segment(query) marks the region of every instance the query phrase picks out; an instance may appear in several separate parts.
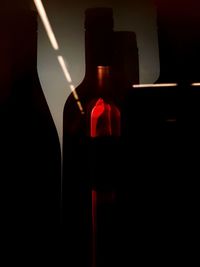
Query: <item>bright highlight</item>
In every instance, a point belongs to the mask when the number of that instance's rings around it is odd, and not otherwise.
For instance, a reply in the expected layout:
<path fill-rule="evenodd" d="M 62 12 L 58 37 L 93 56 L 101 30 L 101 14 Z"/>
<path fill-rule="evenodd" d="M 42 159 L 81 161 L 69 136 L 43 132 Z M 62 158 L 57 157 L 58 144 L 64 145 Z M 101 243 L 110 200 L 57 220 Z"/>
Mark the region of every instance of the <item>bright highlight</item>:
<path fill-rule="evenodd" d="M 62 56 L 57 56 L 59 62 L 65 76 L 68 82 L 71 83 L 72 81 L 71 77 L 64 61 L 64 60 Z"/>
<path fill-rule="evenodd" d="M 133 85 L 133 88 L 139 88 L 154 87 L 176 87 L 177 85 L 177 83 L 162 83 L 160 84 L 139 84 Z"/>
<path fill-rule="evenodd" d="M 49 21 L 45 10 L 41 0 L 34 0 L 35 5 L 37 9 L 41 19 L 46 30 L 47 34 L 54 49 L 57 50 L 59 49 L 58 44 L 52 29 Z"/>

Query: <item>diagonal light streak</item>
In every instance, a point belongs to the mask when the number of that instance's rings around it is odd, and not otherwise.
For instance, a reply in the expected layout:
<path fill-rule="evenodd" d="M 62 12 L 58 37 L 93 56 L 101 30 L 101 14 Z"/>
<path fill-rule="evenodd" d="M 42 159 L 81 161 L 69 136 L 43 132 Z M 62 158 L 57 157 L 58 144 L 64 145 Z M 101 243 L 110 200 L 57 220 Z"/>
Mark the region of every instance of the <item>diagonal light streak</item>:
<path fill-rule="evenodd" d="M 49 38 L 53 48 L 55 49 L 53 50 L 58 50 L 59 48 L 57 41 L 51 26 L 45 10 L 45 9 L 41 0 L 33 0 L 37 9 L 44 26 L 46 30 L 47 34 Z"/>

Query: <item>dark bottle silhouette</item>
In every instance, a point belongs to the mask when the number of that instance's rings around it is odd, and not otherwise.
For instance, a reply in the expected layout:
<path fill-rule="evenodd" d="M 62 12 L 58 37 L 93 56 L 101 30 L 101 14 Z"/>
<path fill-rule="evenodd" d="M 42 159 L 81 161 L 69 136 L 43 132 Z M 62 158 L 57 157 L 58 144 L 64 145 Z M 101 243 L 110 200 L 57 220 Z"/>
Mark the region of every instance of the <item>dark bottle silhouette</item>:
<path fill-rule="evenodd" d="M 115 31 L 114 34 L 114 47 L 113 68 L 115 87 L 116 88 L 115 93 L 120 101 L 120 103 L 124 103 L 123 102 L 128 90 L 130 90 L 131 89 L 133 84 L 138 84 L 139 82 L 139 63 L 137 43 L 136 39 L 136 35 L 134 32 L 128 31 Z M 118 88 L 119 92 L 116 91 Z"/>
<path fill-rule="evenodd" d="M 127 151 L 133 151 L 131 160 L 129 160 L 131 166 L 131 161 L 134 162 L 134 169 L 130 167 L 137 182 L 135 182 L 135 198 L 138 205 L 134 205 L 136 218 L 134 222 L 131 218 L 132 224 L 136 226 L 140 235 L 136 234 L 135 237 L 139 245 L 137 250 L 139 255 L 143 252 L 149 259 L 143 258 L 143 261 L 148 263 L 160 261 L 164 263 L 170 262 L 175 256 L 174 250 L 179 238 L 178 230 L 180 210 L 178 205 L 180 204 L 180 198 L 179 190 L 180 182 L 177 170 L 177 135 L 178 91 L 177 86 L 170 86 L 167 84 L 177 83 L 177 71 L 173 71 L 176 53 L 172 45 L 172 41 L 166 34 L 166 30 L 158 14 L 157 20 L 158 28 L 158 35 L 160 62 L 160 78 L 151 86 L 134 88 L 127 94 L 126 111 L 126 116 Z M 157 83 L 157 87 L 153 86 Z"/>
<path fill-rule="evenodd" d="M 127 108 L 126 104 L 127 95 L 133 91 L 133 84 L 139 84 L 139 60 L 137 43 L 136 36 L 135 32 L 127 31 L 114 31 L 114 46 L 113 71 L 115 86 L 115 90 L 117 98 L 121 104 L 121 119 L 122 136 L 126 136 L 128 131 L 127 122 L 128 117 L 126 113 Z"/>
<path fill-rule="evenodd" d="M 160 66 L 160 75 L 157 81 L 166 82 L 177 82 L 183 84 L 187 84 L 191 83 L 198 82 L 199 78 L 198 68 L 199 56 L 199 37 L 198 33 L 199 23 L 199 16 L 198 12 L 199 8 L 199 4 L 198 1 L 192 0 L 189 6 L 186 1 L 182 2 L 180 0 L 172 1 L 162 1 L 157 0 L 156 2 L 158 29 L 159 44 Z"/>
<path fill-rule="evenodd" d="M 178 116 L 181 124 L 191 128 L 191 132 L 196 133 L 198 132 L 197 125 L 199 114 L 198 104 L 199 98 L 198 96 L 199 86 L 191 86 L 195 83 L 198 83 L 200 76 L 198 70 L 198 64 L 200 57 L 199 47 L 200 43 L 200 38 L 198 32 L 200 22 L 198 12 L 200 6 L 199 5 L 198 1 L 191 1 L 190 6 L 185 2 L 178 1 L 174 2 L 163 1 L 162 3 L 158 1 L 157 6 L 157 19 L 159 44 L 160 66 L 160 75 L 156 83 L 176 83 L 178 86 L 168 89 L 171 101 L 165 104 L 163 109 L 170 113 L 169 118 L 172 124 L 176 124 L 172 118 Z M 188 108 L 185 107 L 185 101 L 187 101 Z"/>
<path fill-rule="evenodd" d="M 108 172 L 111 168 L 106 168 L 110 161 L 108 155 L 109 153 L 111 157 L 111 147 L 110 136 L 120 136 L 120 110 L 115 103 L 114 92 L 112 85 L 112 68 L 113 26 L 112 9 L 108 8 L 95 8 L 85 10 L 85 44 L 86 66 L 86 72 L 84 80 L 76 89 L 76 93 L 82 106 L 82 113 L 72 93 L 65 104 L 63 122 L 63 221 L 71 249 L 71 255 L 76 258 L 76 265 L 83 266 L 96 266 L 97 262 L 96 257 L 100 259 L 96 253 L 102 251 L 102 247 L 97 249 L 96 239 L 98 230 L 96 228 L 96 204 L 97 191 L 101 185 L 102 190 L 110 181 Z M 106 163 L 105 157 L 108 161 Z"/>
<path fill-rule="evenodd" d="M 167 1 L 162 1 L 164 2 L 157 1 L 157 20 L 158 40 L 160 64 L 160 74 L 158 78 L 155 82 L 155 86 L 146 86 L 138 88 L 133 88 L 127 98 L 128 101 L 127 106 L 127 115 L 129 118 L 130 124 L 127 125 L 130 136 L 138 130 L 139 131 L 138 135 L 143 134 L 147 131 L 152 132 L 152 136 L 154 133 L 150 130 L 163 129 L 166 131 L 174 131 L 177 124 L 176 120 L 177 116 L 177 101 L 178 87 L 179 83 L 184 83 L 184 79 L 186 80 L 188 76 L 183 73 L 184 67 L 182 62 L 184 58 L 184 46 L 181 41 L 180 29 L 183 33 L 184 30 L 179 27 L 179 13 L 172 18 L 170 14 L 174 12 L 174 5 L 168 5 Z M 134 120 L 134 124 L 130 122 Z M 135 122 L 138 126 L 134 125 Z"/>
<path fill-rule="evenodd" d="M 197 3 L 192 2 L 189 6 L 183 1 L 158 1 L 157 16 L 160 65 L 160 76 L 154 85 L 143 88 L 133 88 L 126 98 L 127 118 L 127 136 L 130 152 L 134 150 L 135 168 L 134 172 L 137 179 L 141 179 L 137 194 L 143 199 L 139 204 L 140 210 L 144 210 L 140 217 L 142 221 L 139 227 L 145 229 L 143 237 L 146 242 L 151 241 L 151 247 L 147 249 L 142 246 L 146 255 L 150 255 L 149 262 L 159 260 L 164 264 L 173 260 L 186 259 L 187 255 L 185 247 L 189 251 L 186 240 L 189 235 L 192 224 L 196 226 L 197 220 L 196 214 L 197 202 L 196 181 L 194 174 L 199 172 L 196 158 L 192 152 L 192 148 L 199 149 L 198 127 L 199 123 L 199 88 L 190 85 L 198 80 L 197 62 L 199 55 L 198 47 L 199 39 L 197 31 L 198 20 L 196 14 Z M 183 236 L 183 229 L 186 229 Z M 175 84 L 177 86 L 169 86 Z"/>
<path fill-rule="evenodd" d="M 72 93 L 67 100 L 65 105 L 63 119 L 63 195 L 63 228 L 70 247 L 70 258 L 76 259 L 76 265 L 83 266 L 112 266 L 117 264 L 116 250 L 120 253 L 120 243 L 117 239 L 118 234 L 118 226 L 117 219 L 121 216 L 117 213 L 120 204 L 119 199 L 119 193 L 124 171 L 122 159 L 122 147 L 121 138 L 123 134 L 122 111 L 124 97 L 134 79 L 138 79 L 138 57 L 137 53 L 134 33 L 126 32 L 113 32 L 112 8 L 92 8 L 85 11 L 85 38 L 86 72 L 83 82 L 76 89 L 76 94 Z M 137 62 L 135 67 L 130 59 Z M 131 53 L 128 58 L 127 50 Z"/>
<path fill-rule="evenodd" d="M 4 247 L 22 260 L 23 258 L 20 252 L 22 249 L 28 255 L 34 252 L 34 258 L 37 258 L 41 246 L 50 247 L 51 242 L 58 228 L 60 217 L 60 195 L 61 173 L 61 159 L 60 146 L 57 132 L 40 84 L 37 72 L 37 13 L 26 8 L 17 7 L 11 9 L 7 9 L 0 13 L 0 30 L 2 38 L 0 45 L 1 55 L 0 72 L 1 70 L 0 87 L 0 117 L 1 121 L 0 144 L 1 149 L 0 153 L 1 159 L 0 181 L 1 185 L 1 217 L 2 229 L 6 229 L 3 234 L 6 239 L 5 243 L 10 243 Z M 33 249 L 35 242 L 37 242 L 37 248 Z M 19 238 L 21 241 L 19 245 Z"/>
<path fill-rule="evenodd" d="M 172 62 L 172 72 L 175 76 L 174 80 L 178 83 L 177 92 L 177 99 L 176 104 L 178 124 L 177 129 L 178 134 L 176 140 L 177 142 L 176 147 L 178 152 L 176 154 L 182 163 L 178 164 L 179 177 L 185 177 L 180 181 L 179 179 L 179 188 L 181 188 L 183 193 L 178 192 L 176 197 L 180 199 L 179 208 L 181 216 L 178 221 L 180 225 L 180 229 L 185 229 L 184 242 L 182 242 L 184 249 L 181 255 L 184 260 L 189 262 L 192 257 L 194 261 L 197 255 L 194 246 L 188 246 L 189 243 L 194 243 L 193 237 L 197 232 L 199 221 L 196 214 L 196 210 L 199 206 L 198 201 L 197 181 L 196 177 L 199 176 L 199 168 L 197 152 L 200 148 L 199 135 L 200 110 L 199 106 L 200 100 L 200 86 L 193 86 L 193 83 L 199 83 L 200 77 L 199 70 L 200 50 L 199 52 L 200 40 L 199 32 L 200 20 L 199 14 L 200 2 L 192 0 L 190 3 L 178 1 L 175 3 L 171 3 L 174 9 L 170 10 L 167 6 L 166 0 L 161 6 L 161 2 L 157 5 L 159 13 L 159 18 L 162 28 L 165 29 L 166 36 L 169 36 L 173 54 Z M 180 132 L 185 141 L 183 146 L 181 141 Z M 181 237 L 181 230 L 178 232 Z"/>
<path fill-rule="evenodd" d="M 177 86 L 175 89 L 176 93 L 173 108 L 176 114 L 177 122 L 175 139 L 172 143 L 174 147 L 168 155 L 173 155 L 175 173 L 178 174 L 174 180 L 173 206 L 180 211 L 170 217 L 174 219 L 170 232 L 175 233 L 174 238 L 179 238 L 180 249 L 178 255 L 185 261 L 191 262 L 191 258 L 196 259 L 195 247 L 187 245 L 194 242 L 191 234 L 191 230 L 194 236 L 197 232 L 199 221 L 195 212 L 198 207 L 198 201 L 197 182 L 196 177 L 199 176 L 199 166 L 196 152 L 199 151 L 200 146 L 199 139 L 199 133 L 200 111 L 199 107 L 200 97 L 200 86 L 193 86 L 194 83 L 198 83 L 200 78 L 198 67 L 200 56 L 199 48 L 200 42 L 199 30 L 200 22 L 199 12 L 200 5 L 199 1 L 184 2 L 176 0 L 176 2 L 170 1 L 157 4 L 158 16 L 158 33 L 161 39 L 160 46 L 161 71 L 159 80 L 165 83 L 167 70 L 168 68 L 168 75 L 172 82 L 176 82 Z M 164 49 L 169 51 L 164 58 Z M 170 110 L 169 104 L 173 101 L 170 100 L 166 109 Z M 183 229 L 185 228 L 184 241 L 182 235 Z M 176 163 L 176 157 L 180 159 L 180 163 Z M 181 143 L 184 138 L 184 144 Z M 175 208 L 172 209 L 174 213 Z"/>

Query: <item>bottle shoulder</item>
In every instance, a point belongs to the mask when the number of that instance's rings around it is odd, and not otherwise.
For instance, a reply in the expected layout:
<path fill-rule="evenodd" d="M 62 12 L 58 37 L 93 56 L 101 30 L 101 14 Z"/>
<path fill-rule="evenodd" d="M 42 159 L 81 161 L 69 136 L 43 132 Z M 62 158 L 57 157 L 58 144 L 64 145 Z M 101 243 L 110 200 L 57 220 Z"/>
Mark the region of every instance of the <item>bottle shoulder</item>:
<path fill-rule="evenodd" d="M 91 113 L 97 102 L 101 97 L 105 102 L 105 103 L 112 107 L 112 112 L 113 110 L 118 113 L 120 112 L 121 108 L 120 104 L 116 100 L 114 95 L 108 95 L 100 93 L 96 91 L 95 84 L 85 79 L 75 90 L 75 94 L 73 93 L 70 94 L 65 104 L 63 112 L 63 128 L 64 134 L 71 135 L 87 135 L 90 127 Z M 81 104 L 81 109 L 79 108 Z"/>

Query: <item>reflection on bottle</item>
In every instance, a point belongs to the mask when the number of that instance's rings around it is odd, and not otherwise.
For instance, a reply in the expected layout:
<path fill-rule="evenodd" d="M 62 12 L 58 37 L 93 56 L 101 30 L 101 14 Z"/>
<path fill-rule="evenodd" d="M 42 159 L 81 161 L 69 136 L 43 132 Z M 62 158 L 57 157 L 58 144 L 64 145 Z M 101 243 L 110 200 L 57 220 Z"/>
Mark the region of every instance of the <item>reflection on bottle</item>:
<path fill-rule="evenodd" d="M 91 113 L 91 137 L 105 136 L 109 136 L 112 134 L 111 127 L 111 109 L 110 105 L 105 103 L 103 99 L 99 98 L 101 99 L 98 99 Z"/>
<path fill-rule="evenodd" d="M 121 126 L 121 118 L 119 109 L 112 101 L 110 102 L 108 97 L 108 100 L 104 100 L 101 96 L 94 104 L 94 107 L 91 108 L 91 115 L 90 122 L 91 120 L 90 129 L 90 136 L 92 137 L 115 136 L 120 136 Z M 98 94 L 106 97 L 106 99 L 109 94 L 110 87 L 114 85 L 114 82 L 112 85 L 112 78 L 109 66 L 98 66 L 97 69 L 97 83 L 98 87 L 96 90 L 100 93 Z"/>
<path fill-rule="evenodd" d="M 105 181 L 106 178 L 109 179 L 107 182 L 112 178 L 107 176 L 108 168 L 113 168 L 112 163 L 113 159 L 112 150 L 110 154 L 112 156 L 109 160 L 111 164 L 106 169 L 105 163 L 105 159 L 107 162 L 107 157 L 108 149 L 104 143 L 102 138 L 111 137 L 119 137 L 121 133 L 121 120 L 120 111 L 114 103 L 108 98 L 109 94 L 110 87 L 113 86 L 111 72 L 110 73 L 111 67 L 109 66 L 97 66 L 97 86 L 96 90 L 100 96 L 91 108 L 90 123 L 90 137 L 97 139 L 100 138 L 101 142 L 96 144 L 91 151 L 92 155 L 95 159 L 93 162 L 89 163 L 94 170 L 92 178 L 94 186 L 92 190 L 92 260 L 92 266 L 94 267 L 98 266 L 98 262 L 101 262 L 105 260 L 105 256 L 108 259 L 106 256 L 105 241 L 106 243 L 105 237 L 108 233 L 106 229 L 106 225 L 102 228 L 103 219 L 109 226 L 110 219 L 104 212 L 102 207 L 110 205 L 111 213 L 113 208 L 112 204 L 115 202 L 109 204 L 108 199 L 112 199 L 114 193 L 112 190 L 107 192 L 105 191 L 107 187 L 105 183 L 101 183 L 101 179 Z M 102 240 L 102 244 L 99 240 L 99 234 L 101 228 L 104 230 L 101 236 L 105 236 Z M 100 168 L 104 176 L 99 179 L 97 179 Z M 98 200 L 103 199 L 103 203 Z M 106 101 L 102 98 L 105 96 Z M 107 195 L 110 198 L 106 198 Z M 98 183 L 100 187 L 97 185 Z"/>

